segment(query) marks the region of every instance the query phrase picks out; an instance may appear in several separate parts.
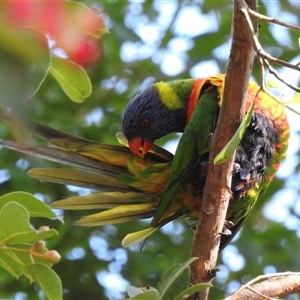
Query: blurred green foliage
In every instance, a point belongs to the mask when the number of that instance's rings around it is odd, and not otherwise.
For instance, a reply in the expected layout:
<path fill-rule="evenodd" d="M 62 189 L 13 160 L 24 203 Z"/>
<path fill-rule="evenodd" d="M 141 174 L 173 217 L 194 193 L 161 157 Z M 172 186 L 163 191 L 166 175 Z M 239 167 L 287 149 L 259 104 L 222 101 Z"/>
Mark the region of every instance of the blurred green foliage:
<path fill-rule="evenodd" d="M 122 113 L 131 97 L 154 81 L 179 79 L 212 75 L 217 72 L 226 72 L 230 43 L 232 4 L 227 1 L 148 1 L 142 2 L 114 1 L 94 2 L 93 7 L 102 11 L 110 34 L 106 34 L 101 38 L 102 56 L 98 64 L 87 70 L 92 83 L 93 91 L 91 97 L 82 104 L 71 102 L 51 75 L 47 76 L 34 98 L 27 100 L 23 117 L 62 130 L 90 139 L 113 144 L 118 143 L 114 135 L 121 130 Z M 184 221 L 176 221 L 164 228 L 148 240 L 140 252 L 140 245 L 124 249 L 120 243 L 127 233 L 147 227 L 147 222 L 133 222 L 125 225 L 88 228 L 75 227 L 71 224 L 80 216 L 89 212 L 60 212 L 64 217 L 65 225 L 49 220 L 49 226 L 57 230 L 60 235 L 47 242 L 47 249 L 56 249 L 63 259 L 53 268 L 61 278 L 64 290 L 64 299 L 122 299 L 126 297 L 125 289 L 127 285 L 141 286 L 150 285 L 155 286 L 165 270 L 175 263 L 183 262 L 189 257 L 193 233 Z M 256 206 L 238 237 L 224 251 L 218 260 L 221 271 L 217 275 L 210 293 L 210 299 L 220 299 L 231 293 L 241 284 L 263 273 L 282 271 L 295 271 L 299 270 L 300 228 L 299 182 L 297 177 L 299 150 L 295 149 L 289 166 L 284 169 L 289 171 L 275 179 L 266 193 Z M 46 203 L 82 192 L 59 185 L 39 182 L 26 176 L 26 171 L 33 167 L 56 165 L 49 162 L 21 155 L 1 148 L 0 162 L 1 168 L 0 172 L 1 195 L 18 189 L 40 196 Z M 261 22 L 259 39 L 266 50 L 280 59 L 289 61 L 299 55 L 298 33 L 284 30 L 284 39 L 280 38 L 282 31 L 276 31 L 275 26 Z M 17 283 L 11 275 L 0 269 L 0 298 L 33 299 L 44 299 L 39 288 L 28 284 L 28 280 L 21 278 Z M 300 20 L 296 12 L 300 4 L 292 1 L 259 2 L 259 12 L 298 24 Z M 12 139 L 13 135 L 6 125 L 0 123 L 0 138 Z M 278 201 L 282 205 L 272 211 L 272 221 L 265 217 L 266 207 L 272 208 Z M 253 72 L 254 79 L 259 80 L 259 69 L 255 62 Z M 177 136 L 173 135 L 159 141 L 161 146 Z M 199 15 L 199 20 L 194 20 L 194 14 L 185 18 L 192 11 Z M 18 90 L 18 80 L 13 88 Z M 277 194 L 282 189 L 286 194 Z M 39 220 L 34 224 L 39 227 Z"/>

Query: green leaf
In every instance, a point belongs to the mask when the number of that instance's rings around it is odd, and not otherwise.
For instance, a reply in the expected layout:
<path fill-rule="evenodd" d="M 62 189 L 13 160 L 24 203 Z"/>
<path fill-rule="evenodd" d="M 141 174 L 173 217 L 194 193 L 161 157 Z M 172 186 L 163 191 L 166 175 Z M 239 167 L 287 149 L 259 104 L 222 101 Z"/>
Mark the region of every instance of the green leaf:
<path fill-rule="evenodd" d="M 251 105 L 249 110 L 243 119 L 238 129 L 234 135 L 231 139 L 227 144 L 214 159 L 214 164 L 219 164 L 229 160 L 240 143 L 247 128 L 252 118 L 253 111 L 254 109 L 254 105 L 255 101 L 253 101 Z"/>
<path fill-rule="evenodd" d="M 126 290 L 128 295 L 129 295 L 130 299 L 131 298 L 141 293 L 143 293 L 143 289 L 142 288 L 138 288 L 133 286 L 127 286 Z"/>
<path fill-rule="evenodd" d="M 0 102 L 3 107 L 10 107 L 10 109 L 21 116 L 25 114 L 29 107 L 28 99 L 32 97 L 37 92 L 44 81 L 49 71 L 51 65 L 50 54 L 47 39 L 43 34 L 38 31 L 31 28 L 19 28 L 19 30 L 14 30 L 4 22 L 0 20 L 0 79 Z"/>
<path fill-rule="evenodd" d="M 195 285 L 194 285 L 188 288 L 174 298 L 174 300 L 180 300 L 185 299 L 192 295 L 205 289 L 209 287 L 213 287 L 214 286 L 210 283 L 200 283 Z"/>
<path fill-rule="evenodd" d="M 127 288 L 127 292 L 130 297 L 130 300 L 160 300 L 158 292 L 155 288 L 150 287 L 148 288 L 144 288 L 142 289 L 131 286 Z M 134 297 L 133 295 L 134 293 Z"/>
<path fill-rule="evenodd" d="M 18 203 L 25 207 L 28 211 L 31 218 L 32 217 L 57 218 L 54 212 L 46 204 L 35 197 L 32 194 L 20 191 L 15 191 L 17 192 L 12 192 L 4 195 L 0 197 L 0 210 L 1 210 L 3 206 L 9 202 L 13 201 Z"/>
<path fill-rule="evenodd" d="M 52 267 L 52 263 L 48 262 L 43 256 L 34 255 L 38 253 L 41 254 L 45 253 L 49 250 L 45 247 L 39 251 L 30 254 L 30 248 L 33 246 L 30 244 L 14 244 L 13 247 L 8 247 L 6 246 L 0 247 L 0 266 L 17 278 L 22 275 L 25 275 L 31 281 L 35 280 L 34 279 L 27 266 L 33 263 L 36 263 L 44 265 L 48 267 Z"/>
<path fill-rule="evenodd" d="M 198 259 L 199 258 L 193 257 L 193 258 L 189 258 L 188 260 L 181 264 L 173 266 L 168 270 L 164 273 L 163 278 L 158 286 L 159 296 L 163 299 L 164 296 L 168 290 L 173 284 L 178 284 L 175 282 L 182 273 L 189 267 L 192 262 Z M 172 298 L 175 298 L 174 292 Z M 170 297 L 170 294 L 167 295 Z"/>
<path fill-rule="evenodd" d="M 266 85 L 268 88 L 271 88 L 279 90 L 280 89 L 279 84 L 277 79 L 271 78 L 272 79 L 268 79 Z"/>
<path fill-rule="evenodd" d="M 48 299 L 53 299 L 58 300 L 62 299 L 62 286 L 61 281 L 58 275 L 50 268 L 42 264 L 34 263 L 36 264 L 31 264 L 27 266 L 28 269 L 30 273 L 34 279 L 40 286 L 46 295 Z"/>
<path fill-rule="evenodd" d="M 85 99 L 91 95 L 92 89 L 91 83 L 89 78 L 87 74 L 84 69 L 80 66 L 71 61 L 57 57 L 52 57 L 52 66 L 50 70 L 51 73 L 60 85 L 69 98 L 73 101 L 79 103 L 83 102 Z"/>
<path fill-rule="evenodd" d="M 3 249 L 1 249 L 0 252 L 0 266 L 10 273 L 12 275 L 17 278 L 23 274 L 23 270 L 21 268 L 20 263 L 17 263 L 15 258 L 16 258 L 14 253 L 10 250 L 3 251 Z"/>
<path fill-rule="evenodd" d="M 300 93 L 295 93 L 295 94 L 292 100 L 290 101 L 291 103 L 300 104 Z"/>
<path fill-rule="evenodd" d="M 52 229 L 42 231 L 34 230 L 31 226 L 29 222 L 29 214 L 25 207 L 14 201 L 8 203 L 3 206 L 0 215 L 0 235 L 1 239 L 0 242 L 1 244 L 14 243 L 27 243 L 47 239 L 53 236 L 58 234 L 56 230 Z"/>

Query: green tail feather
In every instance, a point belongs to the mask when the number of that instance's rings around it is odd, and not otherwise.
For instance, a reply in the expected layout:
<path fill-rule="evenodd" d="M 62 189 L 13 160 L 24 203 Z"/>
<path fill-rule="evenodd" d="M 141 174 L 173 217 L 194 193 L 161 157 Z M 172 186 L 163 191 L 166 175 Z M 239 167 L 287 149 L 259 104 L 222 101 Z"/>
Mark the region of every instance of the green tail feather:
<path fill-rule="evenodd" d="M 56 201 L 51 204 L 51 208 L 70 210 L 105 209 L 112 208 L 124 205 L 132 205 L 152 203 L 153 206 L 157 205 L 159 198 L 158 196 L 148 195 L 143 193 L 133 192 L 125 192 L 127 193 L 119 192 L 102 192 L 100 193 L 88 194 L 84 196 L 75 196 L 69 197 L 65 199 Z"/>
<path fill-rule="evenodd" d="M 30 170 L 27 174 L 31 177 L 44 181 L 62 184 L 71 185 L 92 189 L 106 191 L 126 191 L 135 190 L 128 185 L 124 184 L 117 179 L 116 176 L 110 176 L 104 173 L 88 171 L 84 170 L 73 169 L 55 168 L 36 168 Z"/>
<path fill-rule="evenodd" d="M 152 217 L 155 210 L 157 206 L 150 203 L 144 204 L 137 204 L 123 205 L 112 208 L 112 209 L 101 212 L 83 217 L 74 224 L 81 226 L 100 226 L 110 224 L 124 223 L 129 221 L 143 219 Z"/>

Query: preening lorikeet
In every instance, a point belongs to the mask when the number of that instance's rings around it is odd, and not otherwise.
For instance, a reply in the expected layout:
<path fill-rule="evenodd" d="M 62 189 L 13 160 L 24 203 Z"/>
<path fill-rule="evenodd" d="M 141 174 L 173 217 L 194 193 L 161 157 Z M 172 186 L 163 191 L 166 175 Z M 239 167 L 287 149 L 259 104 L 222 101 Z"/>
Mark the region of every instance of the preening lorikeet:
<path fill-rule="evenodd" d="M 220 106 L 222 102 L 225 74 L 201 79 L 191 79 L 176 81 L 168 83 L 160 82 L 156 83 L 135 97 L 129 104 L 125 112 L 123 122 L 123 132 L 127 139 L 132 152 L 139 156 L 144 155 L 156 139 L 172 132 L 183 132 L 175 154 L 167 183 L 151 224 L 154 228 L 164 222 L 165 212 L 169 210 L 178 187 L 185 186 L 189 183 L 189 193 L 195 195 L 202 192 L 204 182 L 203 177 L 199 179 L 199 174 L 203 173 L 203 167 L 208 159 L 209 137 L 214 131 Z M 221 249 L 233 238 L 251 211 L 258 198 L 262 195 L 272 179 L 286 153 L 289 135 L 289 128 L 283 106 L 271 96 L 263 91 L 253 82 L 249 82 L 246 106 L 246 112 L 255 100 L 253 116 L 240 144 L 236 150 L 235 161 L 236 168 L 233 172 L 231 188 L 232 194 L 227 213 L 227 221 L 231 221 L 235 225 L 231 229 L 233 235 L 221 237 Z M 195 209 L 195 202 L 190 206 Z"/>
<path fill-rule="evenodd" d="M 120 223 L 138 219 L 154 217 L 150 228 L 139 232 L 128 234 L 122 242 L 126 246 L 145 238 L 170 221 L 180 217 L 187 217 L 193 220 L 197 220 L 207 167 L 209 137 L 214 132 L 222 99 L 224 75 L 220 75 L 201 79 L 180 80 L 168 83 L 158 82 L 134 98 L 129 104 L 125 112 L 123 122 L 123 132 L 128 140 L 130 151 L 127 147 L 106 145 L 84 139 L 35 123 L 28 123 L 35 134 L 48 141 L 52 147 L 34 147 L 8 141 L 1 141 L 0 145 L 18 151 L 69 165 L 76 168 L 42 169 L 33 169 L 28 172 L 30 176 L 43 180 L 95 189 L 100 191 L 84 196 L 75 196 L 54 202 L 53 207 L 64 209 L 98 209 L 103 211 L 82 218 L 75 224 L 85 226 L 97 226 L 107 224 Z M 222 236 L 220 249 L 224 248 L 238 230 L 258 198 L 264 191 L 274 176 L 281 160 L 285 157 L 289 134 L 288 124 L 282 105 L 263 91 L 254 83 L 250 81 L 247 100 L 247 110 L 255 98 L 254 114 L 241 143 L 236 152 L 235 161 L 237 168 L 233 169 L 232 190 L 233 194 L 227 214 L 227 220 L 234 223 L 231 236 Z M 152 143 L 170 132 L 183 132 L 175 156 Z M 127 140 L 121 137 L 123 144 Z"/>

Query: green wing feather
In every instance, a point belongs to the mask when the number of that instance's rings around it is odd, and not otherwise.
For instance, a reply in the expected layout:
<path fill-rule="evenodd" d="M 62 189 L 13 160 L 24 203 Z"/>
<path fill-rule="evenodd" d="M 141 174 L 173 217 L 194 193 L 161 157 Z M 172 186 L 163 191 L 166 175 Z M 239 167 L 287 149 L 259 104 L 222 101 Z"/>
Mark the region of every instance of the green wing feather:
<path fill-rule="evenodd" d="M 83 217 L 74 224 L 84 226 L 100 226 L 110 224 L 124 223 L 130 221 L 135 220 L 139 220 L 142 218 L 148 218 L 152 216 L 156 208 L 156 206 L 149 203 L 142 204 L 136 204 L 124 205 L 120 206 L 101 212 Z"/>
<path fill-rule="evenodd" d="M 155 226 L 161 222 L 161 218 L 168 207 L 174 194 L 178 189 L 190 176 L 201 160 L 201 155 L 209 150 L 209 142 L 210 136 L 214 131 L 218 115 L 219 103 L 219 94 L 216 87 L 201 95 L 194 112 L 185 130 L 180 139 L 173 161 L 169 177 L 163 194 L 153 219 L 151 225 Z"/>
<path fill-rule="evenodd" d="M 34 122 L 27 122 L 28 128 L 32 130 L 35 135 L 47 141 L 51 147 L 35 146 L 28 146 L 17 142 L 7 141 L 0 141 L 0 145 L 12 150 L 63 164 L 73 168 L 33 168 L 27 174 L 34 178 L 46 181 L 83 187 L 101 191 L 83 196 L 74 196 L 61 200 L 56 201 L 51 204 L 52 208 L 73 210 L 94 209 L 106 210 L 90 215 L 84 216 L 75 224 L 82 226 L 97 226 L 107 224 L 121 223 L 144 218 L 149 218 L 153 216 L 169 174 L 170 166 L 173 156 L 167 151 L 157 146 L 153 147 L 150 152 L 143 158 L 135 156 L 127 147 L 102 144 L 75 136 Z M 15 125 L 9 117 L 0 115 L 0 119 Z M 118 138 L 126 145 L 127 141 L 122 134 L 118 134 Z M 146 232 L 153 232 L 157 229 L 150 229 Z M 133 239 L 128 238 L 132 243 L 135 239 L 135 234 Z"/>

